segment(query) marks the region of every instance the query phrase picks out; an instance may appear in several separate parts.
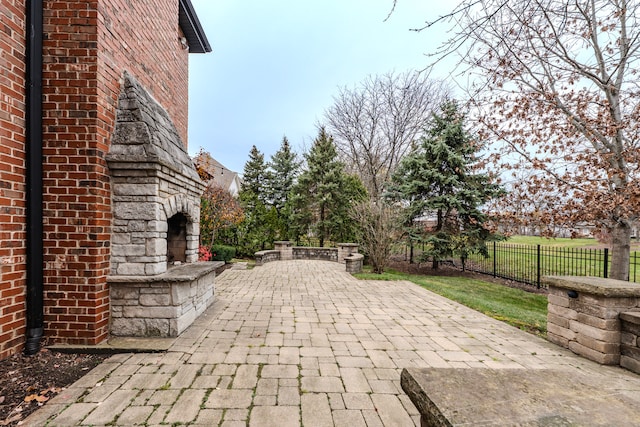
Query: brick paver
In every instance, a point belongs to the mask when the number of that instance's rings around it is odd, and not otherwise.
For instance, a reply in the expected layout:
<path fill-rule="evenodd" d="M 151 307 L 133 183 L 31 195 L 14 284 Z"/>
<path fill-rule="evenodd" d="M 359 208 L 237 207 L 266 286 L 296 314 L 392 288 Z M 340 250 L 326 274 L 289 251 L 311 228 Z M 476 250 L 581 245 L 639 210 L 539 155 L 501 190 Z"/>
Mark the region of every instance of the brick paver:
<path fill-rule="evenodd" d="M 243 426 L 393 426 L 419 425 L 419 415 L 400 387 L 400 370 L 405 367 L 454 367 L 461 368 L 577 369 L 617 383 L 621 389 L 638 390 L 640 378 L 621 369 L 596 365 L 546 341 L 494 320 L 407 282 L 359 281 L 346 273 L 342 264 L 318 261 L 279 261 L 249 270 L 228 269 L 216 279 L 216 301 L 192 326 L 179 337 L 166 354 L 123 354 L 113 356 L 27 420 L 26 425 L 42 425 L 47 418 L 50 425 L 154 425 L 178 423 L 197 425 Z"/>

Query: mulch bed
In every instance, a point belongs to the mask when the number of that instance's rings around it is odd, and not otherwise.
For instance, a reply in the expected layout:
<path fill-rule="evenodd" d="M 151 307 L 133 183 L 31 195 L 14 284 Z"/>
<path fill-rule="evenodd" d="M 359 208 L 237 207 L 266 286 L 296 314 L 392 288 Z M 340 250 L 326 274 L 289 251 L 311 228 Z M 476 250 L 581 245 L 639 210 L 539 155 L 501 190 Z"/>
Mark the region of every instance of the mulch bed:
<path fill-rule="evenodd" d="M 0 361 L 0 426 L 17 426 L 19 422 L 35 411 L 62 390 L 70 385 L 83 376 L 105 359 L 109 355 L 87 354 L 69 354 L 53 352 L 44 349 L 35 355 L 29 356 L 18 354 Z"/>

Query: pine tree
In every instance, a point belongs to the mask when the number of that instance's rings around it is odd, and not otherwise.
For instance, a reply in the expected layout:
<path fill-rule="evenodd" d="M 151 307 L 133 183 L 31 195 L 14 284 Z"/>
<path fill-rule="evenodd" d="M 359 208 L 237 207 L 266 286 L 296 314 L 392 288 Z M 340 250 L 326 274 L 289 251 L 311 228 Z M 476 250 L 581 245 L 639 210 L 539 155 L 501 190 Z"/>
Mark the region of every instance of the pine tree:
<path fill-rule="evenodd" d="M 267 168 L 264 159 L 264 155 L 253 145 L 249 154 L 249 160 L 245 163 L 242 181 L 241 190 L 245 192 L 250 192 L 258 196 L 259 199 L 264 202 L 267 197 L 265 189 L 267 172 Z"/>
<path fill-rule="evenodd" d="M 306 168 L 301 174 L 293 190 L 292 201 L 293 206 L 292 221 L 292 227 L 296 239 L 310 231 L 319 239 L 319 246 L 323 246 L 326 240 L 343 238 L 352 225 L 349 224 L 351 220 L 346 210 L 354 198 L 358 198 L 361 194 L 365 194 L 363 184 L 355 185 L 354 180 L 347 177 L 344 171 L 344 165 L 339 161 L 335 145 L 332 138 L 322 127 L 310 151 L 305 155 L 306 163 Z"/>
<path fill-rule="evenodd" d="M 269 210 L 266 204 L 266 181 L 267 169 L 264 160 L 264 156 L 254 144 L 251 149 L 249 155 L 249 160 L 245 163 L 243 175 L 243 180 L 239 196 L 240 203 L 245 213 L 245 220 L 238 228 L 238 240 L 240 252 L 245 255 L 253 255 L 256 251 L 264 249 L 270 240 L 269 214 Z"/>
<path fill-rule="evenodd" d="M 277 236 L 281 239 L 286 239 L 289 235 L 289 225 L 291 206 L 289 197 L 299 171 L 300 165 L 296 153 L 292 151 L 288 139 L 284 136 L 280 148 L 272 157 L 269 163 L 270 170 L 267 175 L 267 190 L 269 194 L 269 200 L 275 210 L 275 223 Z"/>
<path fill-rule="evenodd" d="M 486 253 L 486 241 L 493 236 L 485 226 L 487 217 L 480 209 L 486 202 L 502 193 L 500 187 L 492 183 L 488 176 L 475 171 L 478 147 L 464 128 L 464 115 L 460 113 L 457 103 L 450 100 L 441 105 L 441 114 L 434 114 L 426 134 L 402 162 L 393 176 L 388 195 L 392 200 L 401 201 L 405 206 L 405 220 L 410 238 L 417 239 L 426 245 L 423 256 L 432 259 L 434 268 L 438 267 L 439 261 L 458 254 L 464 262 L 469 253 Z M 434 222 L 434 226 L 425 226 L 424 222 Z"/>

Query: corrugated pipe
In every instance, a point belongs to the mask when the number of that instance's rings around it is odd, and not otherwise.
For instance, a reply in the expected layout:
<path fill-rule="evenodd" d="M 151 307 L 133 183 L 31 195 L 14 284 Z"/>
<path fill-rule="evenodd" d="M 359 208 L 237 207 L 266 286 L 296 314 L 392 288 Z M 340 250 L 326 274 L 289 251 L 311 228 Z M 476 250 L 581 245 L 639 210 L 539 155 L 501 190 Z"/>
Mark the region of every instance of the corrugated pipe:
<path fill-rule="evenodd" d="M 26 230 L 27 248 L 26 260 L 27 270 L 27 289 L 26 293 L 27 327 L 24 354 L 33 355 L 39 352 L 44 330 L 43 296 L 43 200 L 42 167 L 42 104 L 43 24 L 43 0 L 26 0 L 27 23 L 26 106 L 26 138 L 27 142 L 26 153 L 26 199 L 26 214 L 27 226 Z"/>

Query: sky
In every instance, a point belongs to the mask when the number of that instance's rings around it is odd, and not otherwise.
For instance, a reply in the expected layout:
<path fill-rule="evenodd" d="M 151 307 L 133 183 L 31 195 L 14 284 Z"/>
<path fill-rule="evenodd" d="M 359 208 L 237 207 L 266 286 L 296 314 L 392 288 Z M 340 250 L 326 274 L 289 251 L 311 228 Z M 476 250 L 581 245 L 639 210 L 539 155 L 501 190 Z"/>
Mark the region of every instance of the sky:
<path fill-rule="evenodd" d="M 300 153 L 312 143 L 325 110 L 330 107 L 340 87 L 352 88 L 371 75 L 426 69 L 432 60 L 424 54 L 435 49 L 446 37 L 446 25 L 419 32 L 409 31 L 448 12 L 455 5 L 455 1 L 399 0 L 392 15 L 393 0 L 191 0 L 213 50 L 210 54 L 190 54 L 189 125 L 189 152 L 193 155 L 202 147 L 226 167 L 241 174 L 253 144 L 265 155 L 265 162 L 279 149 L 283 136 L 287 136 L 295 151 Z M 441 68 L 432 73 L 432 77 L 445 77 L 446 71 Z"/>

